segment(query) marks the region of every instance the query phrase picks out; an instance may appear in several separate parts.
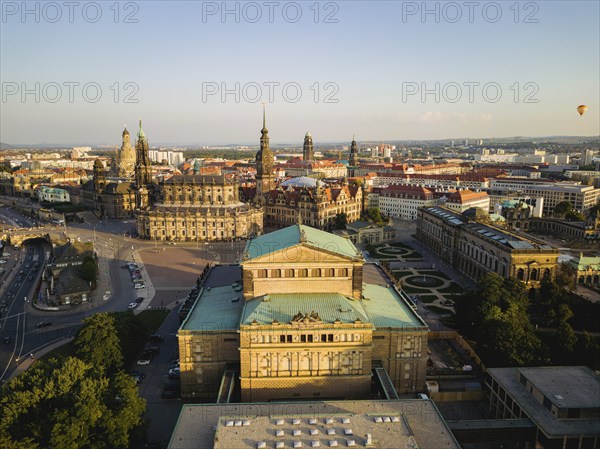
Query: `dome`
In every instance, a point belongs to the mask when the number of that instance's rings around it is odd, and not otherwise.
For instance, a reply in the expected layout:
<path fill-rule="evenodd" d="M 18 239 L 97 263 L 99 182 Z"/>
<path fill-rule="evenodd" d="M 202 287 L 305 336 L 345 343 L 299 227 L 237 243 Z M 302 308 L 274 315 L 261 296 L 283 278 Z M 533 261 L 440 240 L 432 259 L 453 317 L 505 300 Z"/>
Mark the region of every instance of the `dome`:
<path fill-rule="evenodd" d="M 291 187 L 310 188 L 314 188 L 318 186 L 320 187 L 325 186 L 325 183 L 314 178 L 304 176 L 300 176 L 302 177 L 297 177 L 291 178 L 281 183 L 281 187 Z"/>

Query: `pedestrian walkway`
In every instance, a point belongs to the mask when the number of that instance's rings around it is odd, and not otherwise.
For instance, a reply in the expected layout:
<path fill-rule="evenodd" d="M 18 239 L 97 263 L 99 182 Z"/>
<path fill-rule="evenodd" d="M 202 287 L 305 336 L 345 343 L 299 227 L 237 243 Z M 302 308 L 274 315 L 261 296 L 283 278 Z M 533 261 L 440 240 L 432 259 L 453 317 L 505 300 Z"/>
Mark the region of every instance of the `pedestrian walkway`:
<path fill-rule="evenodd" d="M 138 265 L 140 265 L 145 287 L 144 291 L 145 291 L 144 299 L 134 310 L 134 314 L 138 314 L 147 309 L 148 309 L 156 293 L 156 289 L 153 284 L 147 270 L 143 269 L 144 265 L 143 259 L 140 254 L 138 250 L 133 253 L 133 258 L 138 260 Z M 172 289 L 170 288 L 160 288 L 161 290 Z M 181 289 L 179 288 L 172 288 L 173 289 Z"/>
<path fill-rule="evenodd" d="M 38 348 L 31 353 L 23 355 L 20 359 L 16 360 L 17 364 L 16 368 L 12 372 L 8 378 L 9 380 L 15 377 L 28 369 L 39 359 L 48 353 L 72 341 L 74 337 L 66 337 L 49 343 L 42 347 Z"/>

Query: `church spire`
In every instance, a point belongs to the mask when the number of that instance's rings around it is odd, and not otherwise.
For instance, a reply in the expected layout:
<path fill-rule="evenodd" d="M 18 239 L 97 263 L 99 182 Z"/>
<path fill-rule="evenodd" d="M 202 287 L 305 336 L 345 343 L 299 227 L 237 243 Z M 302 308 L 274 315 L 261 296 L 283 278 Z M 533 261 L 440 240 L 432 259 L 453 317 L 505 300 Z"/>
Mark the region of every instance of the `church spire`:
<path fill-rule="evenodd" d="M 261 131 L 262 134 L 265 135 L 269 132 L 268 131 L 266 127 L 266 107 L 264 103 L 263 104 L 263 127 Z"/>
<path fill-rule="evenodd" d="M 145 137 L 145 135 L 142 128 L 142 121 L 140 118 L 139 122 L 139 126 L 138 137 L 140 139 L 144 139 Z"/>

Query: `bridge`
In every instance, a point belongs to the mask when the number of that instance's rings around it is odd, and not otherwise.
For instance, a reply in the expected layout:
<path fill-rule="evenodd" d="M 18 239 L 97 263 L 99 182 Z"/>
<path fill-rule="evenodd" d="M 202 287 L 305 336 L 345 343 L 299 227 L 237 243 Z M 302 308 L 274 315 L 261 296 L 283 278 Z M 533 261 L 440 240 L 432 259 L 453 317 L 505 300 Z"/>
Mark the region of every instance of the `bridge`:
<path fill-rule="evenodd" d="M 33 228 L 21 228 L 23 229 L 4 230 L 0 232 L 0 240 L 9 244 L 21 246 L 24 242 L 28 240 L 41 238 L 52 244 L 53 243 L 67 240 L 67 236 L 63 229 Z"/>

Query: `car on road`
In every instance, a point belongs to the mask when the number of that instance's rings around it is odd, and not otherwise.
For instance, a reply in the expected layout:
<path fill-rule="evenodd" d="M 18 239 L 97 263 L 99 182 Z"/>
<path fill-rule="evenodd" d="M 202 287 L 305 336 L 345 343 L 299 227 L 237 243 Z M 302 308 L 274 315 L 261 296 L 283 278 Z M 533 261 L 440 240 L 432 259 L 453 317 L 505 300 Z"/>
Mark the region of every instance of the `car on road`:
<path fill-rule="evenodd" d="M 8 261 L 4 259 L 0 259 L 0 264 L 6 264 L 7 262 Z"/>
<path fill-rule="evenodd" d="M 180 376 L 180 369 L 179 367 L 175 367 L 175 368 L 170 369 L 168 374 L 169 376 L 169 378 L 179 378 Z"/>
<path fill-rule="evenodd" d="M 28 280 L 32 281 L 33 280 L 33 276 L 30 276 L 29 275 Z"/>
<path fill-rule="evenodd" d="M 136 283 L 135 285 L 134 283 L 134 288 L 137 289 L 142 289 L 146 288 L 145 284 L 141 283 Z"/>
<path fill-rule="evenodd" d="M 151 354 L 155 354 L 160 352 L 160 348 L 157 346 L 149 346 L 144 349 L 144 352 Z"/>
<path fill-rule="evenodd" d="M 37 329 L 38 328 L 41 328 L 50 326 L 53 324 L 49 321 L 41 321 L 36 324 Z"/>
<path fill-rule="evenodd" d="M 138 304 L 141 304 L 139 303 L 143 302 L 144 298 L 140 297 L 138 297 L 135 302 Z"/>
<path fill-rule="evenodd" d="M 150 359 L 146 358 L 142 358 L 137 360 L 137 365 L 142 366 L 149 365 L 150 363 Z"/>
<path fill-rule="evenodd" d="M 11 337 L 9 336 L 4 337 L 4 340 L 3 340 L 5 344 L 10 344 L 11 342 Z"/>
<path fill-rule="evenodd" d="M 131 302 L 133 303 L 129 303 L 128 308 L 129 309 L 133 309 L 137 307 L 138 305 L 138 303 L 136 302 Z"/>

